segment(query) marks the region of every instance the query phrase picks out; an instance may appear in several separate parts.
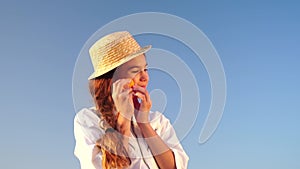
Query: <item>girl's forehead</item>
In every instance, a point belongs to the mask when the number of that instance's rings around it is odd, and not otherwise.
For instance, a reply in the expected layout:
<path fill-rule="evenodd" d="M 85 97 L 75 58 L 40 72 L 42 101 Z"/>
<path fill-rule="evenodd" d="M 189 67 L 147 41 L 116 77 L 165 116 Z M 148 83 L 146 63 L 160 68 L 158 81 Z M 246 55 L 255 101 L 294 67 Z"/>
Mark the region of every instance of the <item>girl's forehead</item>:
<path fill-rule="evenodd" d="M 142 67 L 146 66 L 147 62 L 146 63 L 146 59 L 144 55 L 139 55 L 141 56 L 138 56 L 125 63 L 120 66 L 120 67 L 127 68 L 134 67 L 134 66 L 138 67 Z"/>

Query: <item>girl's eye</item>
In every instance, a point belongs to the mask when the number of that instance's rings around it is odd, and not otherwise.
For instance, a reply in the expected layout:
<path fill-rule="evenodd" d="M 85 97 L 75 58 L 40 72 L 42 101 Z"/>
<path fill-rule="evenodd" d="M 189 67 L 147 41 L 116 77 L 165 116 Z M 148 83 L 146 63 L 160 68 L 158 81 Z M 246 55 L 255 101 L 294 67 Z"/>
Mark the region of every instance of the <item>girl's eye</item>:
<path fill-rule="evenodd" d="M 130 72 L 134 73 L 138 73 L 140 71 L 138 70 L 134 70 Z"/>
<path fill-rule="evenodd" d="M 142 70 L 132 70 L 131 73 L 137 74 L 138 73 L 142 71 Z M 148 68 L 144 68 L 146 69 L 143 69 L 143 71 L 147 72 L 148 70 Z"/>

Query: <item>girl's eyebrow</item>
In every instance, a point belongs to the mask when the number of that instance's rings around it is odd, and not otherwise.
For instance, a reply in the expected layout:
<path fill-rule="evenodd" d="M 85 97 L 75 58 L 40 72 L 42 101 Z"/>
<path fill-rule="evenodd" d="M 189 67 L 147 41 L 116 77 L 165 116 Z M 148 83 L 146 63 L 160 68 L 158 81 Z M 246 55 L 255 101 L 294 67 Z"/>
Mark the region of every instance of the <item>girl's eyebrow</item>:
<path fill-rule="evenodd" d="M 141 68 L 143 66 L 132 66 L 127 69 L 129 70 L 135 68 Z M 147 62 L 144 67 L 147 67 L 148 66 Z"/>

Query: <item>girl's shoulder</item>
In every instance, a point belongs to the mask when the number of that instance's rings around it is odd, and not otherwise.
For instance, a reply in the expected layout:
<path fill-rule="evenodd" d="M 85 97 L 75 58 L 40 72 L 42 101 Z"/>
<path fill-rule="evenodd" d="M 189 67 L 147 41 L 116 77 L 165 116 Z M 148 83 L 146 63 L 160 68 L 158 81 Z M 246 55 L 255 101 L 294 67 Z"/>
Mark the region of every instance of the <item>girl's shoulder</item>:
<path fill-rule="evenodd" d="M 98 125 L 99 119 L 98 114 L 97 116 L 96 111 L 94 107 L 90 107 L 92 108 L 84 108 L 79 111 L 75 116 L 74 121 L 84 126 L 89 127 L 93 126 Z"/>

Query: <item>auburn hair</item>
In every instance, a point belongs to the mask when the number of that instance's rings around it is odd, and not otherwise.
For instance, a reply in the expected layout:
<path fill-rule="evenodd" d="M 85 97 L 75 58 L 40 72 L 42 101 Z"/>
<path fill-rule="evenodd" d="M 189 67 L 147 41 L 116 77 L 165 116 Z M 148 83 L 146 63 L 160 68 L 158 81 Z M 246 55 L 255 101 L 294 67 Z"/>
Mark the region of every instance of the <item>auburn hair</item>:
<path fill-rule="evenodd" d="M 118 132 L 116 128 L 117 126 L 117 118 L 114 112 L 115 108 L 111 93 L 112 79 L 115 69 L 114 69 L 106 73 L 89 81 L 89 89 L 96 107 L 96 111 L 101 120 L 99 121 L 103 121 L 107 124 L 104 129 L 105 130 L 105 134 L 101 136 L 97 143 L 99 143 L 102 154 L 102 166 L 104 169 L 119 168 L 124 168 L 130 166 L 131 162 L 124 144 L 123 143 L 123 139 L 124 141 L 123 135 Z M 99 124 L 102 129 L 104 125 Z"/>

